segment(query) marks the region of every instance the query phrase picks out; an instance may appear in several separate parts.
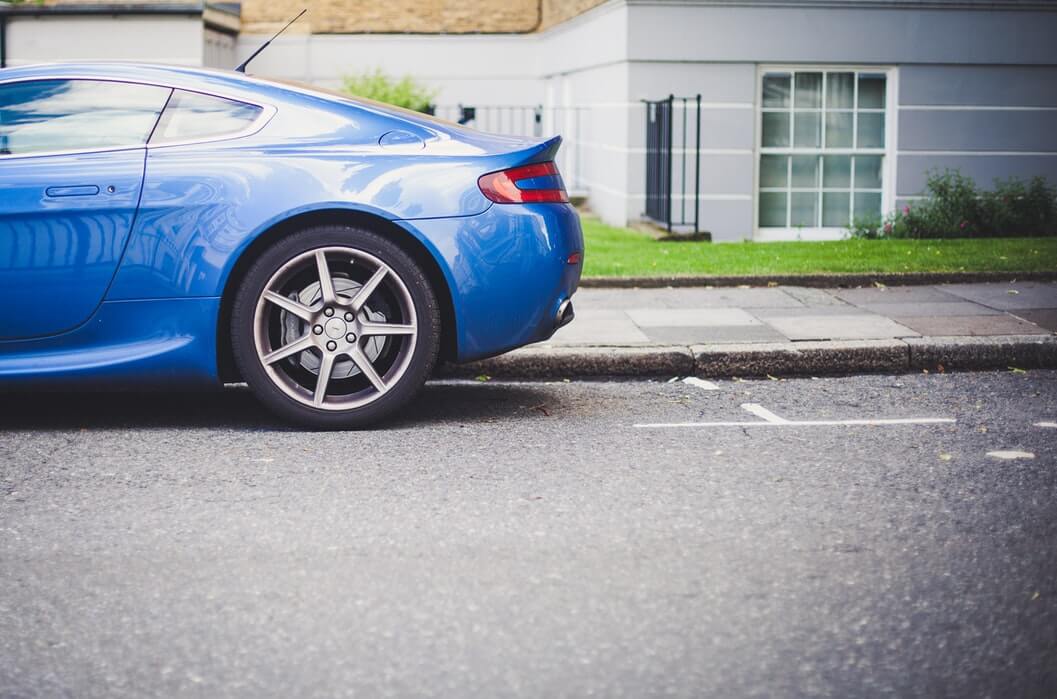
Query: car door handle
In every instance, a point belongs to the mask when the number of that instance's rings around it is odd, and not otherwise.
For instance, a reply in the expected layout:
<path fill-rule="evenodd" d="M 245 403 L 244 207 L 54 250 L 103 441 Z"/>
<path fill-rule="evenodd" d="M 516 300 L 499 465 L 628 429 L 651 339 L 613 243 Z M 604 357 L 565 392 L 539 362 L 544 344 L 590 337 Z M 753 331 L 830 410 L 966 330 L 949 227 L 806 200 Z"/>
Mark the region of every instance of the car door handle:
<path fill-rule="evenodd" d="M 54 186 L 46 188 L 45 192 L 48 197 L 94 196 L 99 194 L 100 190 L 98 186 L 94 185 L 81 185 L 77 186 Z"/>

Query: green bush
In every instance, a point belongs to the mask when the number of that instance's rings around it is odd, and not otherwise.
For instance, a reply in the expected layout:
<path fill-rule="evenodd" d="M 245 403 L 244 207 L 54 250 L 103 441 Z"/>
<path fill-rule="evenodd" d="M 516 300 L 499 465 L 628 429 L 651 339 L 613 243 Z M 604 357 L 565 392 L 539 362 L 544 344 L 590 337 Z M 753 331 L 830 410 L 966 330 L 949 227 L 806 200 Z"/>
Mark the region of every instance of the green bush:
<path fill-rule="evenodd" d="M 398 79 L 393 78 L 379 69 L 367 72 L 344 77 L 344 91 L 350 95 L 362 97 L 425 113 L 431 113 L 437 92 L 420 84 L 408 76 Z"/>
<path fill-rule="evenodd" d="M 853 220 L 849 230 L 852 238 L 875 239 L 882 237 L 882 226 L 884 222 L 878 216 L 868 216 L 866 217 L 858 217 Z"/>
<path fill-rule="evenodd" d="M 997 181 L 994 191 L 982 192 L 980 196 L 980 210 L 985 229 L 993 236 L 1018 237 L 1037 235 L 1057 235 L 1057 187 L 1050 186 L 1043 177 L 1035 177 L 1026 184 L 1013 178 L 1003 181 Z"/>
<path fill-rule="evenodd" d="M 1044 177 L 1036 177 L 1026 183 L 1016 179 L 996 180 L 993 190 L 979 191 L 972 179 L 955 171 L 929 173 L 926 186 L 927 196 L 922 200 L 891 213 L 882 220 L 855 220 L 849 230 L 852 236 L 862 238 L 877 238 L 881 237 L 927 239 L 950 238 L 1050 236 L 1057 236 L 1057 187 L 1049 185 Z"/>

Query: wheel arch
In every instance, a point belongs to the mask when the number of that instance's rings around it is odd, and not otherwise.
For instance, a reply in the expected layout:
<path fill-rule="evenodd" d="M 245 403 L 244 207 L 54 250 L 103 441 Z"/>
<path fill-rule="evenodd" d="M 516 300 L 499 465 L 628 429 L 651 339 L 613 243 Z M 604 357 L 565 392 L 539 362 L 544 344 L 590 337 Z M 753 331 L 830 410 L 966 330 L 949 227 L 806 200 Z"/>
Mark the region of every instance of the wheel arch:
<path fill-rule="evenodd" d="M 310 227 L 326 225 L 341 225 L 362 227 L 385 236 L 401 247 L 421 268 L 433 288 L 441 313 L 440 361 L 453 360 L 457 355 L 457 329 L 451 288 L 438 260 L 422 241 L 413 234 L 395 223 L 375 214 L 349 209 L 324 209 L 300 213 L 279 221 L 260 233 L 239 255 L 224 283 L 217 323 L 216 342 L 218 376 L 222 382 L 234 382 L 241 378 L 235 365 L 229 328 L 236 294 L 250 268 L 263 252 L 284 235 Z"/>

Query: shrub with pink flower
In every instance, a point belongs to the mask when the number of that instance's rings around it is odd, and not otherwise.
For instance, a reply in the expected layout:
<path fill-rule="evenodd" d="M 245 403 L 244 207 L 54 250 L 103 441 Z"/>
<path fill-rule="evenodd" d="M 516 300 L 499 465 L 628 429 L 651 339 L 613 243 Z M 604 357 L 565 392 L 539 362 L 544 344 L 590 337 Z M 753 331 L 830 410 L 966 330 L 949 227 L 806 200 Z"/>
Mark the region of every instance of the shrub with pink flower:
<path fill-rule="evenodd" d="M 856 220 L 850 228 L 851 236 L 865 238 L 891 237 L 896 238 L 920 238 L 1057 236 L 1057 188 L 1040 176 L 1024 182 L 1014 178 L 995 182 L 993 189 L 981 191 L 972 179 L 950 170 L 929 173 L 926 184 L 927 195 L 912 206 L 908 203 L 881 219 L 876 216 Z"/>

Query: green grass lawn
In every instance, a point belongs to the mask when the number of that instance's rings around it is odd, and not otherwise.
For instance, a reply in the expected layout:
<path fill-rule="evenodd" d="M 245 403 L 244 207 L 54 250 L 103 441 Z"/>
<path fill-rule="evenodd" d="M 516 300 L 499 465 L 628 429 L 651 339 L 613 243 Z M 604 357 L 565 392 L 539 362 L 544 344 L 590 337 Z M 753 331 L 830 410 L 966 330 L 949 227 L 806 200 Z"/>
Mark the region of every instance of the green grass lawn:
<path fill-rule="evenodd" d="M 933 240 L 870 240 L 854 239 L 830 242 L 732 243 L 715 244 L 704 242 L 661 242 L 636 231 L 608 226 L 595 219 L 585 218 L 583 224 L 585 239 L 585 276 L 643 276 L 710 275 L 721 276 L 815 274 L 820 273 L 876 273 L 1014 271 L 1057 271 L 1057 238 L 1012 238 Z"/>

